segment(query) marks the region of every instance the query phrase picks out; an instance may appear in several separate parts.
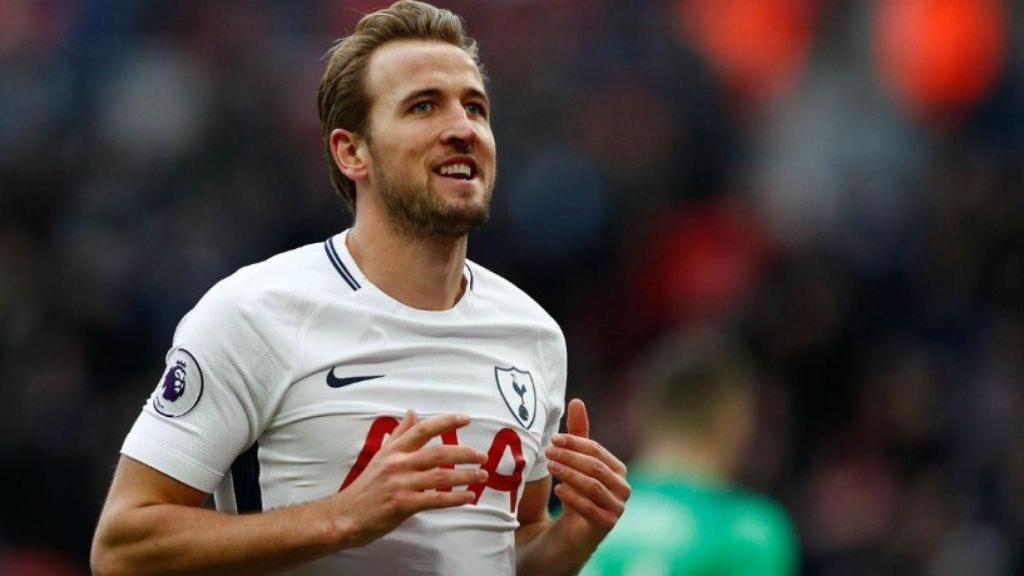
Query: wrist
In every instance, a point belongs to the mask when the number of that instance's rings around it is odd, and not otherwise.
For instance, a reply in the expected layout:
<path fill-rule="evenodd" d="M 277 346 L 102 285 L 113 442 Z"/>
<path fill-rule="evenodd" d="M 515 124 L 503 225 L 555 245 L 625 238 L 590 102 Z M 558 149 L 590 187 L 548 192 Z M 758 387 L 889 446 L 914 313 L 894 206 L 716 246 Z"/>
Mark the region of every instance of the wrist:
<path fill-rule="evenodd" d="M 532 538 L 521 547 L 518 564 L 521 572 L 533 574 L 553 574 L 560 575 L 577 574 L 589 558 L 593 550 L 588 549 L 581 550 L 579 546 L 570 541 L 566 533 L 563 517 L 546 522 L 542 530 L 535 532 Z"/>
<path fill-rule="evenodd" d="M 351 514 L 345 511 L 346 507 L 341 505 L 336 497 L 325 500 L 327 505 L 320 516 L 324 519 L 320 524 L 322 528 L 321 532 L 322 542 L 327 549 L 335 551 L 364 545 L 362 530 Z"/>

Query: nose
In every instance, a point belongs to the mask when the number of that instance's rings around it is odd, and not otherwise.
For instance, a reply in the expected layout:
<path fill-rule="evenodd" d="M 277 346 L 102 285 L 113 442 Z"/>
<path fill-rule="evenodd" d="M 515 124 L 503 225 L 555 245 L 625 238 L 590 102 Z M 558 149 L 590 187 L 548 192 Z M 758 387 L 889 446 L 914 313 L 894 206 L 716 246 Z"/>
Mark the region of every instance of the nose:
<path fill-rule="evenodd" d="M 443 144 L 451 146 L 461 152 L 471 152 L 478 138 L 476 128 L 465 109 L 460 105 L 450 114 L 445 127 L 441 135 L 441 140 Z"/>

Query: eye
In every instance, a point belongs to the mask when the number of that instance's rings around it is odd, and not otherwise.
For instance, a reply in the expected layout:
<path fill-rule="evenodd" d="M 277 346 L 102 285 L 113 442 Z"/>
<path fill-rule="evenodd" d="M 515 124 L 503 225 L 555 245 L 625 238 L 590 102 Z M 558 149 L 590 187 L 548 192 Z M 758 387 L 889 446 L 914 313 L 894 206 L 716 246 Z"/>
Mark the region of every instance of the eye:
<path fill-rule="evenodd" d="M 483 104 L 472 102 L 465 104 L 465 108 L 471 115 L 478 116 L 485 118 L 487 117 L 487 109 Z"/>
<path fill-rule="evenodd" d="M 428 100 L 424 100 L 415 103 L 411 107 L 409 111 L 419 113 L 425 113 L 431 111 L 434 107 L 434 103 Z"/>

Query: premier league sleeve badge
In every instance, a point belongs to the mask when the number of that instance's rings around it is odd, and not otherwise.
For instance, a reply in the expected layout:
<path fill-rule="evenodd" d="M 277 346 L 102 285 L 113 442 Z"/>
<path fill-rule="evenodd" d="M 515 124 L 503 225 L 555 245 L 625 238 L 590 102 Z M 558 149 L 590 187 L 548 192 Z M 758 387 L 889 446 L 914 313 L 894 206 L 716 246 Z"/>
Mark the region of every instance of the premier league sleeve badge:
<path fill-rule="evenodd" d="M 184 348 L 178 348 L 172 352 L 168 359 L 167 368 L 152 396 L 152 403 L 154 408 L 159 414 L 169 417 L 180 417 L 192 410 L 198 404 L 203 392 L 203 373 L 195 357 Z"/>

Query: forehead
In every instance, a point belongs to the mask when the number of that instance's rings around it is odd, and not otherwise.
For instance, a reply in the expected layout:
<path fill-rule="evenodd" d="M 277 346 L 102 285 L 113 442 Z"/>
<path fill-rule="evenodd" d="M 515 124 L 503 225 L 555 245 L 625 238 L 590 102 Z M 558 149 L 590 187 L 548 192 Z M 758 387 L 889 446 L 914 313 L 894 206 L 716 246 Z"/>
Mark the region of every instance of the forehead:
<path fill-rule="evenodd" d="M 462 92 L 469 88 L 484 92 L 482 77 L 472 58 L 461 48 L 441 41 L 427 40 L 401 40 L 387 43 L 374 51 L 368 62 L 366 78 L 366 90 L 374 104 L 400 100 L 412 92 L 428 88 L 446 91 Z"/>

